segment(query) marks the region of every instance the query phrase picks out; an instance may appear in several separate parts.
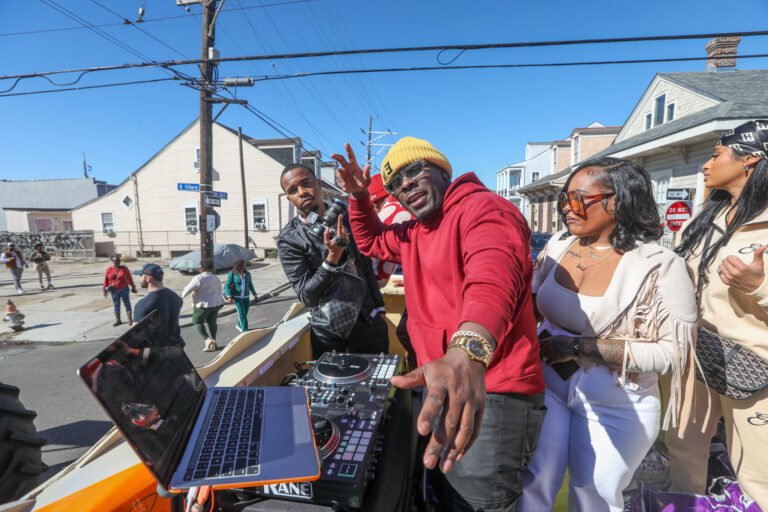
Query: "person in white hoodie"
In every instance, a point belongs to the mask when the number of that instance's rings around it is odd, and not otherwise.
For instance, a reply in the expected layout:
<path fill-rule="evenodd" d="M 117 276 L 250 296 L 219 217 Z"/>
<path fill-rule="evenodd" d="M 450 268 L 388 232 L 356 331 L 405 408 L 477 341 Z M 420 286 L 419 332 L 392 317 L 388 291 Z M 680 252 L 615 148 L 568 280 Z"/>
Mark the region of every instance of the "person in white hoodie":
<path fill-rule="evenodd" d="M 212 272 L 213 264 L 210 260 L 205 260 L 200 267 L 200 273 L 191 280 L 182 291 L 182 299 L 191 293 L 194 305 L 193 314 L 193 323 L 197 330 L 204 340 L 204 351 L 208 352 L 217 350 L 216 342 L 218 313 L 225 301 L 222 292 L 221 280 Z M 209 331 L 206 331 L 206 323 Z"/>

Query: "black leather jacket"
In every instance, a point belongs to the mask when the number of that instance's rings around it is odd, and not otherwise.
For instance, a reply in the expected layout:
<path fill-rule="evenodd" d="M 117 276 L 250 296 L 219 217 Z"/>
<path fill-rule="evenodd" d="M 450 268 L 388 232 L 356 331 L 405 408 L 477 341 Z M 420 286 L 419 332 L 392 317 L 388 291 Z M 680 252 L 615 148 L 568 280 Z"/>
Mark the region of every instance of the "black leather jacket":
<path fill-rule="evenodd" d="M 301 302 L 308 308 L 318 307 L 329 285 L 339 278 L 339 274 L 328 270 L 321 265 L 328 253 L 323 240 L 309 233 L 308 227 L 298 215 L 285 226 L 276 239 L 279 257 L 285 273 Z M 367 284 L 367 293 L 360 313 L 369 317 L 371 312 L 376 308 L 384 306 L 370 258 L 363 255 L 355 244 L 347 218 L 345 216 L 344 223 L 350 236 L 351 242 L 346 252 L 352 255 L 357 265 L 358 275 L 363 276 Z"/>

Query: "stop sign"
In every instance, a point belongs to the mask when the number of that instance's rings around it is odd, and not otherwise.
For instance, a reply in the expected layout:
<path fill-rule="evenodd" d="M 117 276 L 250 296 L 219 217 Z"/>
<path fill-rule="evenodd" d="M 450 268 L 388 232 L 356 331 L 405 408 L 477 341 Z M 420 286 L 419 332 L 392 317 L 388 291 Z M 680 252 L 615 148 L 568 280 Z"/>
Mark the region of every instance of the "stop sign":
<path fill-rule="evenodd" d="M 665 218 L 667 228 L 675 233 L 681 228 L 682 224 L 690 218 L 692 214 L 691 207 L 687 202 L 679 201 L 670 204 L 666 209 Z"/>

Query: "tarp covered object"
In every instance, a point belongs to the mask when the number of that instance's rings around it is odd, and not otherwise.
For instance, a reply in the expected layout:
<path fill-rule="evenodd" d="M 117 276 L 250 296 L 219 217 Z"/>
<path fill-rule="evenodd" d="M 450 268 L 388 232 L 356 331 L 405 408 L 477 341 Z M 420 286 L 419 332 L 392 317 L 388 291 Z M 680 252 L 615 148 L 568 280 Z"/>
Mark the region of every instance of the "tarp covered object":
<path fill-rule="evenodd" d="M 214 244 L 214 261 L 215 271 L 226 269 L 231 269 L 237 259 L 243 259 L 246 263 L 255 256 L 252 251 L 236 244 Z M 172 260 L 169 266 L 170 269 L 182 272 L 198 272 L 200 267 L 200 250 L 198 249 L 187 254 L 176 258 Z"/>

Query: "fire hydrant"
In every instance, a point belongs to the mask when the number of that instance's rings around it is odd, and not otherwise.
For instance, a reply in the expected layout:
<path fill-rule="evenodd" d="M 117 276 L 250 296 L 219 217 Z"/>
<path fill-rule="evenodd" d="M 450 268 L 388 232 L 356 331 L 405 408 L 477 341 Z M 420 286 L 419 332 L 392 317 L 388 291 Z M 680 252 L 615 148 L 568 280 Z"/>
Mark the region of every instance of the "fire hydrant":
<path fill-rule="evenodd" d="M 25 315 L 18 311 L 16 306 L 13 301 L 9 299 L 6 305 L 6 309 L 5 313 L 4 321 L 8 323 L 10 328 L 17 332 L 23 330 L 24 319 Z"/>

